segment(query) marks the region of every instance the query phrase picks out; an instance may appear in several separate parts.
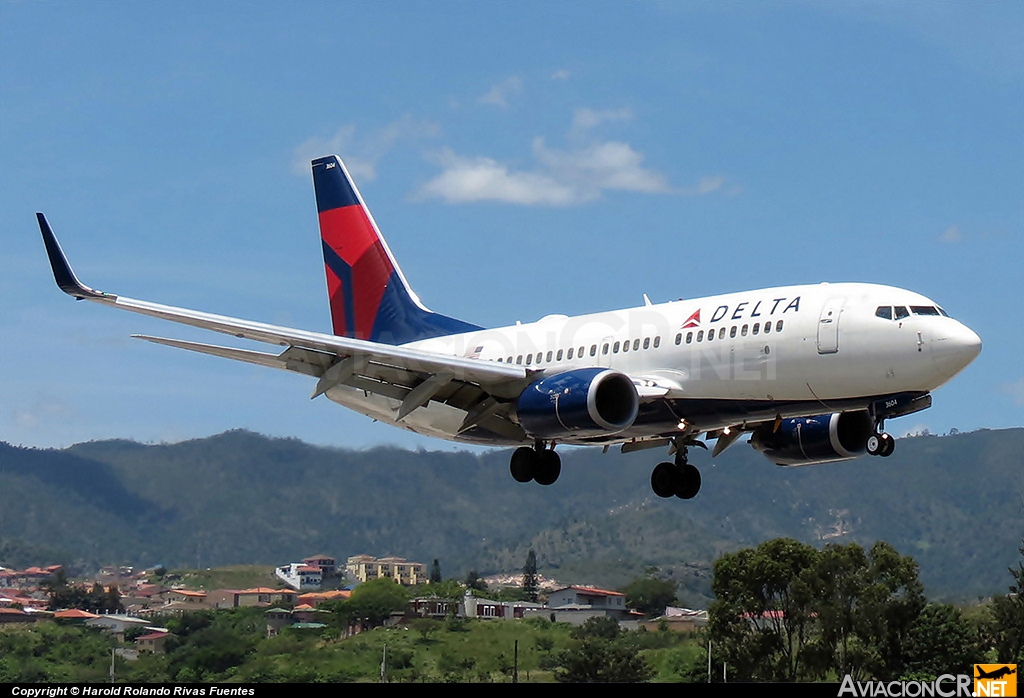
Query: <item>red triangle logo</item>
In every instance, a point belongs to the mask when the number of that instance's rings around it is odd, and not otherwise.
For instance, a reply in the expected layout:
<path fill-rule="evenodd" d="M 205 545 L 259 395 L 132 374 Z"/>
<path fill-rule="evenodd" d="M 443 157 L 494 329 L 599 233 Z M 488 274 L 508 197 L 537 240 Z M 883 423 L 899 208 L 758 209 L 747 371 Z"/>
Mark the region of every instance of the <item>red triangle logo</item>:
<path fill-rule="evenodd" d="M 699 327 L 700 323 L 700 309 L 698 309 L 686 320 L 682 326 L 683 329 L 695 327 Z"/>

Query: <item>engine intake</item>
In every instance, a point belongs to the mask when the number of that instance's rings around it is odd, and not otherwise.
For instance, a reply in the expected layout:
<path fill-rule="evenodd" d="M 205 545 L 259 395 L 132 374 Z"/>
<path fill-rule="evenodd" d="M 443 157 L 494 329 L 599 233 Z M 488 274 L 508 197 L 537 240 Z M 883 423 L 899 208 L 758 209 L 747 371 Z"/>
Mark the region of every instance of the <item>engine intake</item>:
<path fill-rule="evenodd" d="M 782 420 L 777 430 L 770 424 L 763 425 L 753 432 L 750 442 L 755 449 L 762 452 L 768 459 L 779 465 L 808 465 L 852 459 L 865 453 L 867 440 L 874 430 L 874 423 L 867 411 L 835 413 L 803 418 L 791 418 Z"/>
<path fill-rule="evenodd" d="M 519 396 L 516 407 L 519 423 L 532 438 L 556 438 L 568 436 L 589 436 L 617 433 L 631 426 L 638 415 L 639 398 L 632 380 L 621 372 L 603 368 L 586 368 L 565 372 L 544 378 L 528 386 Z"/>

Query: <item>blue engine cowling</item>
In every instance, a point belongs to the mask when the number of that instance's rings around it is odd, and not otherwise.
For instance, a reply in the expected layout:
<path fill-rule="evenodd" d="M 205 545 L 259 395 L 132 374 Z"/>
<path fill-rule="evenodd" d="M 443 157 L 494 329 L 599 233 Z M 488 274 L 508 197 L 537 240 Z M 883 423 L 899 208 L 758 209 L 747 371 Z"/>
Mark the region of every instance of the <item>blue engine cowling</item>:
<path fill-rule="evenodd" d="M 760 451 L 770 460 L 779 465 L 807 465 L 845 460 L 857 457 L 865 453 L 867 440 L 874 430 L 874 423 L 867 411 L 855 411 L 781 420 L 778 429 L 774 429 L 774 423 L 763 425 L 753 432 L 750 442 L 755 449 Z"/>
<path fill-rule="evenodd" d="M 519 396 L 516 407 L 519 423 L 531 437 L 544 439 L 611 434 L 619 432 L 631 426 L 638 415 L 639 398 L 632 380 L 623 373 L 605 368 L 586 368 L 564 372 L 544 378 L 530 385 Z"/>

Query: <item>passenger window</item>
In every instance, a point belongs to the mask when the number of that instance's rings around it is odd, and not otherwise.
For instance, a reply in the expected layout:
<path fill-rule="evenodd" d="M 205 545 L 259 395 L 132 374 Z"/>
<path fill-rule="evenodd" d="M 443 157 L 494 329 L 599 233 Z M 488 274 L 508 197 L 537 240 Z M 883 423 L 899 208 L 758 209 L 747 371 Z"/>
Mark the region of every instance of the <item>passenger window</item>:
<path fill-rule="evenodd" d="M 503 362 L 503 358 L 499 357 L 496 361 L 500 363 Z"/>
<path fill-rule="evenodd" d="M 713 329 L 708 331 L 707 337 L 708 341 L 713 341 L 715 338 L 715 330 Z"/>
<path fill-rule="evenodd" d="M 747 326 L 746 324 L 742 326 L 741 332 L 741 336 L 747 336 L 748 332 L 748 324 Z"/>
<path fill-rule="evenodd" d="M 735 338 L 737 334 L 737 328 L 736 326 L 732 326 L 730 330 L 730 338 Z"/>
<path fill-rule="evenodd" d="M 719 331 L 718 340 L 724 339 L 725 334 L 726 330 L 723 326 Z"/>
<path fill-rule="evenodd" d="M 597 346 L 595 343 L 593 346 L 592 344 L 590 351 L 590 356 L 594 358 L 597 354 Z"/>
<path fill-rule="evenodd" d="M 783 320 L 778 320 L 776 324 L 775 331 L 777 332 L 781 332 L 783 328 Z"/>
<path fill-rule="evenodd" d="M 653 344 L 654 348 L 659 348 L 660 346 L 660 336 L 655 336 Z"/>
<path fill-rule="evenodd" d="M 623 342 L 623 351 L 624 353 L 629 351 L 630 349 L 630 343 L 627 339 L 627 341 Z"/>
<path fill-rule="evenodd" d="M 898 320 L 903 319 L 909 316 L 909 313 L 906 307 L 902 306 L 896 306 L 895 309 L 895 319 Z"/>
<path fill-rule="evenodd" d="M 759 323 L 755 323 L 752 328 L 752 334 L 754 335 L 758 335 L 759 331 L 760 325 Z"/>
<path fill-rule="evenodd" d="M 552 355 L 553 357 L 552 351 L 548 351 L 546 357 L 546 361 L 550 362 L 552 359 Z"/>
<path fill-rule="evenodd" d="M 682 333 L 678 333 L 675 339 L 675 344 L 680 346 L 682 338 Z M 692 332 L 688 334 L 692 335 Z"/>
<path fill-rule="evenodd" d="M 536 356 L 536 362 L 537 364 L 541 363 L 543 355 L 541 352 L 538 352 Z"/>
<path fill-rule="evenodd" d="M 876 310 L 876 317 L 882 318 L 888 320 L 893 320 L 893 311 L 891 306 L 879 306 Z"/>
<path fill-rule="evenodd" d="M 510 356 L 508 357 L 507 358 L 507 363 L 511 364 L 513 362 L 513 358 L 514 357 Z"/>
<path fill-rule="evenodd" d="M 563 350 L 559 349 L 557 353 L 556 358 L 557 361 L 562 361 L 563 357 Z"/>
<path fill-rule="evenodd" d="M 643 343 L 643 347 L 645 350 L 650 348 L 650 338 L 648 337 L 644 339 Z"/>
<path fill-rule="evenodd" d="M 606 356 L 609 352 L 609 343 L 604 343 L 602 349 L 602 354 Z"/>
<path fill-rule="evenodd" d="M 633 351 L 637 351 L 639 348 L 640 341 L 639 339 L 635 339 L 633 343 Z"/>
<path fill-rule="evenodd" d="M 577 354 L 577 358 L 580 359 L 584 357 L 584 351 L 585 347 L 582 346 L 578 348 Z"/>
<path fill-rule="evenodd" d="M 613 353 L 618 353 L 620 348 L 621 343 L 617 340 L 613 345 Z"/>
<path fill-rule="evenodd" d="M 703 340 L 704 332 L 705 331 L 701 330 L 697 332 L 697 342 L 702 342 Z"/>
<path fill-rule="evenodd" d="M 523 356 L 521 355 L 519 355 L 516 360 L 516 364 L 522 364 L 523 362 Z"/>
<path fill-rule="evenodd" d="M 532 364 L 533 356 L 534 355 L 530 354 L 526 356 L 526 365 L 530 365 Z"/>
<path fill-rule="evenodd" d="M 772 323 L 769 321 L 764 323 L 764 333 L 768 333 L 771 331 Z"/>
<path fill-rule="evenodd" d="M 574 354 L 574 348 L 571 347 L 568 351 L 567 358 L 572 361 Z"/>
<path fill-rule="evenodd" d="M 689 344 L 691 343 L 693 337 L 693 333 L 692 331 L 687 333 L 686 339 L 686 343 Z"/>

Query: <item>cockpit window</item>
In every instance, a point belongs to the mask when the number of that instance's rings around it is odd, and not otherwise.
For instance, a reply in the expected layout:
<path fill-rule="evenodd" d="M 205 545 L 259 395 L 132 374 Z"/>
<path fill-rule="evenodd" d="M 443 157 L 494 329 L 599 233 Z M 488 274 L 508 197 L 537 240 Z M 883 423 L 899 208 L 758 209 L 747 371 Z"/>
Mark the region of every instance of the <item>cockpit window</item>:
<path fill-rule="evenodd" d="M 879 306 L 876 310 L 876 317 L 883 318 L 888 320 L 892 320 L 893 316 L 892 306 Z"/>
<path fill-rule="evenodd" d="M 906 307 L 902 306 L 895 306 L 895 319 L 899 320 L 908 317 L 909 313 Z"/>
<path fill-rule="evenodd" d="M 937 308 L 933 306 L 911 306 L 911 310 L 914 315 L 939 315 Z"/>

